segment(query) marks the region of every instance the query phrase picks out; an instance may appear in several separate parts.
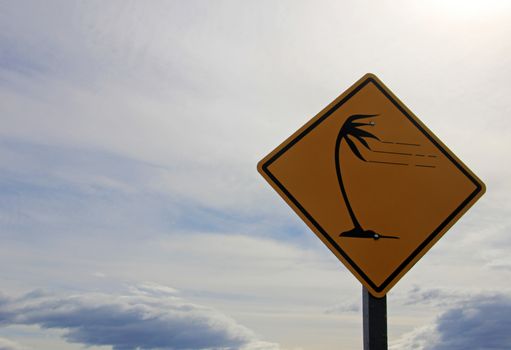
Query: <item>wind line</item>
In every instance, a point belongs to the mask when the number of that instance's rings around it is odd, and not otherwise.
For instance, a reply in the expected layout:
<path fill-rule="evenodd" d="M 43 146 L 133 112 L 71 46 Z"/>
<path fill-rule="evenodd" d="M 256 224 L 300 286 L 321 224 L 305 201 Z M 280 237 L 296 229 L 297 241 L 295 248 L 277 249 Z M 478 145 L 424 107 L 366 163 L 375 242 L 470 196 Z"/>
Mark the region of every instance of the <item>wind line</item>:
<path fill-rule="evenodd" d="M 372 152 L 379 153 L 393 154 L 402 155 L 412 156 L 414 154 L 409 153 L 399 152 L 383 151 L 379 150 L 372 150 Z"/>
<path fill-rule="evenodd" d="M 389 162 L 382 161 L 368 160 L 367 162 L 383 164 L 394 165 L 400 165 L 407 166 L 410 164 L 405 163 Z"/>

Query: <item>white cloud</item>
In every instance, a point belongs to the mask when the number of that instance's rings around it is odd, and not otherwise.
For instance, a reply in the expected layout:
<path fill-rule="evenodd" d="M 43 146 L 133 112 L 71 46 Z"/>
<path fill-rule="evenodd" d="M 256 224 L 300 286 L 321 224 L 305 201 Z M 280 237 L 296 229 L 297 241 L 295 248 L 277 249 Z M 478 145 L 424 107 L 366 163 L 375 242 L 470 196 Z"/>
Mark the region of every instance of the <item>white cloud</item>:
<path fill-rule="evenodd" d="M 398 339 L 390 342 L 389 346 L 389 350 L 424 350 L 428 349 L 428 346 L 437 341 L 437 335 L 434 326 L 427 326 L 419 327 L 410 332 L 403 335 Z"/>
<path fill-rule="evenodd" d="M 30 293 L 20 298 L 3 299 L 0 317 L 0 324 L 4 326 L 13 325 L 37 325 L 44 329 L 65 329 L 64 337 L 67 341 L 88 346 L 111 346 L 116 350 L 143 349 L 170 349 L 174 350 L 185 349 L 279 349 L 278 345 L 258 340 L 253 332 L 237 323 L 231 318 L 215 310 L 187 302 L 181 298 L 169 297 L 168 293 L 174 294 L 174 289 L 153 284 L 146 284 L 136 289 L 135 293 L 116 295 L 97 293 L 82 293 L 64 296 L 48 293 Z"/>
<path fill-rule="evenodd" d="M 23 348 L 17 343 L 9 340 L 5 338 L 0 337 L 0 350 L 22 350 L 26 348 Z"/>

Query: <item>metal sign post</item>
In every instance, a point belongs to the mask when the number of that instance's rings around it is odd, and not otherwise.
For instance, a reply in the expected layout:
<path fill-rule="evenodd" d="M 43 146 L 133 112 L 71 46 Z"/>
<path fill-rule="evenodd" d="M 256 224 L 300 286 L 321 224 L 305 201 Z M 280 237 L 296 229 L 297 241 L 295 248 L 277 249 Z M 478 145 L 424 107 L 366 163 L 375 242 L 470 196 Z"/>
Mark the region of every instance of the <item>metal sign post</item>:
<path fill-rule="evenodd" d="M 362 293 L 363 311 L 363 336 L 364 350 L 388 350 L 387 339 L 387 319 L 386 296 L 379 298 L 372 296 L 369 292 L 367 288 L 363 287 Z"/>

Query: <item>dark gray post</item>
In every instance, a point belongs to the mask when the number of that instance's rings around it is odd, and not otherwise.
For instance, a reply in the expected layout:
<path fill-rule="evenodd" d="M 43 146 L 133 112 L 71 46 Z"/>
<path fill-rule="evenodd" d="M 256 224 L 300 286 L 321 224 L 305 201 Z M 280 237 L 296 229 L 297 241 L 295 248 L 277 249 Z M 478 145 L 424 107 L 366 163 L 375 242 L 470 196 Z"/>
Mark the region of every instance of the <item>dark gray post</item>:
<path fill-rule="evenodd" d="M 388 350 L 387 339 L 387 324 L 386 295 L 382 298 L 377 298 L 371 295 L 365 287 L 363 287 L 363 326 L 364 346 L 364 350 Z"/>

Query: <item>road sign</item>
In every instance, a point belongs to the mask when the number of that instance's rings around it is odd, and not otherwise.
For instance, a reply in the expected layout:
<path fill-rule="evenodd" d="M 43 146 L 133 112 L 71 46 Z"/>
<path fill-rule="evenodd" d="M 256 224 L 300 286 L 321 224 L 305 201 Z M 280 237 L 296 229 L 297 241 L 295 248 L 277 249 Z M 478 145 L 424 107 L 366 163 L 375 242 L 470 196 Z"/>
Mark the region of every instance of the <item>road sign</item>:
<path fill-rule="evenodd" d="M 389 90 L 375 75 L 368 73 L 258 163 L 258 171 L 328 247 L 374 296 L 381 297 L 421 258 L 485 191 L 485 185 Z"/>

